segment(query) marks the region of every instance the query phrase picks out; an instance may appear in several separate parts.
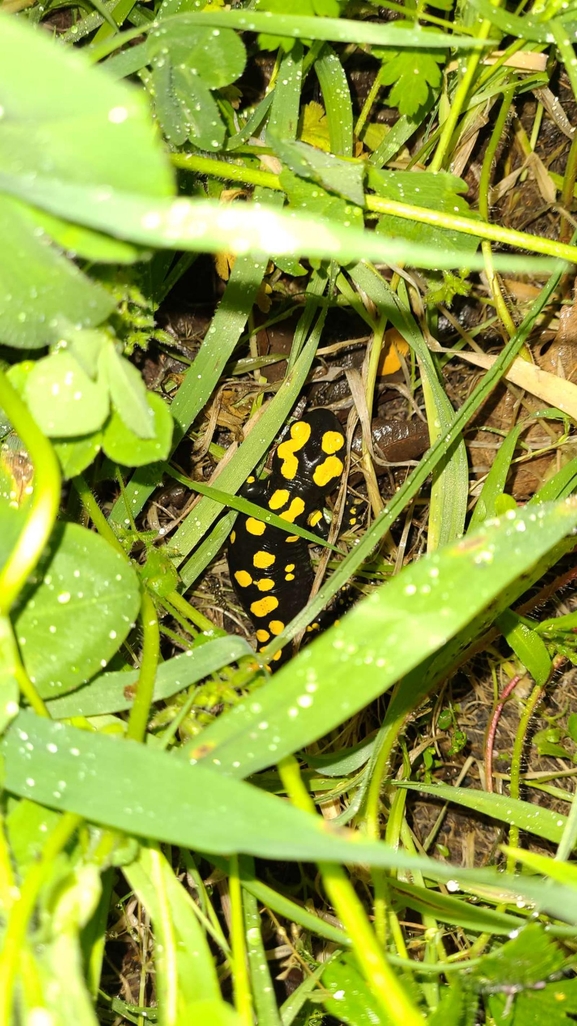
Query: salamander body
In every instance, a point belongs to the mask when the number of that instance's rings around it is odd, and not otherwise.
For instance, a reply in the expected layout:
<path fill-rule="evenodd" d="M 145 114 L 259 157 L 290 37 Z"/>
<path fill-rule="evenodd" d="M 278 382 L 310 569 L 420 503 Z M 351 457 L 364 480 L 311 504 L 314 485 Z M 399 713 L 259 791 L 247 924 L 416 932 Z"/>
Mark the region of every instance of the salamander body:
<path fill-rule="evenodd" d="M 238 600 L 254 624 L 259 649 L 266 647 L 307 603 L 314 577 L 306 540 L 284 532 L 255 518 L 239 514 L 230 539 L 228 558 L 231 580 Z M 293 423 L 287 436 L 278 446 L 273 457 L 271 475 L 264 481 L 249 480 L 240 492 L 242 496 L 275 513 L 289 523 L 297 524 L 322 536 L 327 534 L 323 513 L 326 498 L 337 486 L 344 470 L 345 437 L 337 417 L 327 409 L 314 409 Z"/>

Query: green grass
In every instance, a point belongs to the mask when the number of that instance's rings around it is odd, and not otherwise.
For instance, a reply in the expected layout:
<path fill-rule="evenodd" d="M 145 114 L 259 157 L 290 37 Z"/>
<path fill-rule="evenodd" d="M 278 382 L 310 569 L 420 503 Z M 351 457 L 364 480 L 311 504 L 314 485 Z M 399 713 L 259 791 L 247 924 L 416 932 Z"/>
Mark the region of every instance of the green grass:
<path fill-rule="evenodd" d="M 530 754 L 535 712 L 562 661 L 574 662 L 574 615 L 542 619 L 520 607 L 522 596 L 575 547 L 577 466 L 570 449 L 571 413 L 550 407 L 522 416 L 504 439 L 481 491 L 471 486 L 466 430 L 529 340 L 566 305 L 568 271 L 577 258 L 570 215 L 577 169 L 575 144 L 566 143 L 564 172 L 541 169 L 556 200 L 557 240 L 498 222 L 491 194 L 514 111 L 526 91 L 556 89 L 555 67 L 564 68 L 577 102 L 573 46 L 577 4 L 414 4 L 306 0 L 206 5 L 199 1 L 0 4 L 0 429 L 5 442 L 0 470 L 0 712 L 3 795 L 0 810 L 0 1026 L 129 1023 L 315 1026 L 325 1023 L 452 1026 L 570 1022 L 577 1011 L 574 971 L 577 934 L 576 827 L 571 796 L 549 780 L 541 781 L 541 805 L 531 800 Z M 384 330 L 393 327 L 409 346 L 405 383 L 428 421 L 431 446 L 384 504 L 368 450 L 361 460 L 373 516 L 369 525 L 330 538 L 330 573 L 277 642 L 288 645 L 348 583 L 363 595 L 348 613 L 271 677 L 244 638 L 209 619 L 199 588 L 218 563 L 237 510 L 255 512 L 236 492 L 274 445 L 331 337 L 327 328 L 335 309 L 357 315 L 370 337 L 364 374 L 353 387 L 361 415 L 372 416 Z M 506 794 L 493 794 L 494 740 L 504 698 L 484 710 L 486 788 L 448 785 L 432 737 L 445 730 L 457 755 L 467 740 L 455 704 L 437 708 L 437 696 L 458 669 L 482 651 L 503 692 L 524 676 L 532 684 L 521 703 Z M 130 357 L 154 335 L 162 348 L 171 341 L 152 321 L 160 302 L 204 253 L 237 257 L 197 354 L 164 393 L 149 391 Z M 444 371 L 460 350 L 437 352 L 431 342 L 439 305 L 478 290 L 481 271 L 486 305 L 504 341 L 490 370 L 456 403 Z M 499 843 L 483 866 L 452 865 L 433 828 L 423 842 L 409 799 L 415 790 L 500 825 Z M 198 438 L 201 413 L 221 397 L 232 366 L 243 367 L 252 429 L 228 452 L 210 444 L 214 481 L 205 484 L 203 454 L 187 474 L 173 454 L 184 438 Z M 523 508 L 507 493 L 509 473 L 536 418 L 552 430 L 559 469 Z M 264 388 L 255 340 L 267 295 L 269 325 L 291 318 L 295 326 L 283 380 Z M 168 474 L 200 493 L 163 546 L 146 516 L 149 501 Z M 571 717 L 534 737 L 539 753 L 564 760 L 570 776 L 577 729 Z M 424 555 L 396 553 L 395 541 L 419 504 Z M 475 202 L 451 167 L 477 171 L 466 141 L 483 143 Z M 514 304 L 503 281 L 516 275 L 538 287 L 531 305 Z M 8 447 L 23 449 L 34 470 L 33 487 L 22 490 Z M 362 57 L 373 73 L 364 101 L 351 90 L 353 62 Z M 537 148 L 544 110 L 539 103 L 524 155 Z M 267 90 L 249 92 L 257 67 L 264 68 Z M 547 806 L 543 794 L 568 804 L 566 816 Z M 403 21 L 371 20 L 383 5 Z M 278 980 L 291 970 L 298 982 L 290 994 Z M 535 63 L 529 71 L 515 66 L 519 51 Z M 386 126 L 376 115 L 384 105 L 396 114 Z"/>

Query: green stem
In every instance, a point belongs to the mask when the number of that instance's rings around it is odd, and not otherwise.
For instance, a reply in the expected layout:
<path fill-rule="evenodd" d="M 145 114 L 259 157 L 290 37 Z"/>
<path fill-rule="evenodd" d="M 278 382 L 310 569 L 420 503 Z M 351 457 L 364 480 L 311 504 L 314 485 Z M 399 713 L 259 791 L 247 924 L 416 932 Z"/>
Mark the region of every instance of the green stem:
<path fill-rule="evenodd" d="M 445 213 L 372 195 L 365 195 L 365 207 L 369 212 L 389 214 L 400 218 L 451 230 L 524 249 L 577 263 L 577 247 L 472 218 Z M 268 172 L 256 171 L 209 158 L 185 154 L 171 154 L 174 166 L 234 181 L 242 181 L 247 185 L 260 184 L 274 191 L 282 191 L 278 176 Z"/>
<path fill-rule="evenodd" d="M 544 690 L 544 685 L 536 685 L 527 701 L 517 730 L 513 747 L 510 774 L 510 797 L 517 799 L 520 795 L 520 786 L 523 752 L 526 741 L 530 721 L 541 698 Z M 509 846 L 515 848 L 519 847 L 519 827 L 511 826 L 508 839 Z M 509 856 L 507 862 L 507 868 L 509 872 L 514 872 L 515 860 Z"/>
<path fill-rule="evenodd" d="M 409 713 L 404 712 L 390 722 L 386 720 L 379 732 L 381 736 L 378 754 L 371 769 L 371 778 L 367 793 L 365 819 L 367 836 L 376 840 L 380 839 L 379 818 L 380 800 L 382 785 L 396 741 L 403 728 Z M 393 705 L 394 697 L 402 686 L 402 682 L 396 685 L 391 703 Z"/>
<path fill-rule="evenodd" d="M 325 890 L 352 942 L 356 957 L 371 988 L 383 1011 L 387 1021 L 397 1026 L 424 1026 L 424 1019 L 405 990 L 384 954 L 368 919 L 364 908 L 343 868 L 338 864 L 321 862 L 319 866 Z M 291 756 L 280 762 L 278 768 L 282 782 L 292 803 L 297 807 L 314 815 L 315 809 L 311 796 L 304 786 L 296 760 Z"/>
<path fill-rule="evenodd" d="M 504 91 L 503 101 L 484 156 L 479 185 L 479 211 L 486 222 L 489 217 L 489 198 L 491 170 L 498 146 L 502 139 L 505 126 L 515 91 L 513 87 Z M 501 289 L 499 279 L 494 270 L 490 244 L 485 240 L 482 244 L 482 250 L 485 257 L 486 272 L 496 310 L 510 338 L 515 333 L 515 326 L 504 299 Z"/>
<path fill-rule="evenodd" d="M 487 222 L 489 217 L 489 204 L 490 176 L 497 149 L 502 140 L 506 122 L 513 99 L 515 89 L 512 87 L 504 91 L 502 103 L 484 156 L 479 183 L 479 197 L 478 204 L 481 217 Z"/>
<path fill-rule="evenodd" d="M 82 817 L 72 813 L 64 813 L 45 844 L 39 860 L 30 866 L 21 888 L 20 893 L 11 910 L 4 936 L 4 941 L 0 959 L 0 1026 L 10 1026 L 13 1022 L 13 994 L 21 953 L 25 945 L 27 930 L 41 889 L 47 877 L 53 869 L 54 860 L 62 851 L 82 821 Z"/>
<path fill-rule="evenodd" d="M 246 944 L 241 885 L 238 855 L 233 855 L 230 859 L 229 882 L 229 893 L 231 905 L 231 942 L 232 954 L 231 961 L 234 985 L 234 992 L 235 1006 L 242 1026 L 253 1026 L 252 996 L 248 968 L 248 958 Z"/>
<path fill-rule="evenodd" d="M 192 154 L 180 153 L 170 153 L 171 163 L 177 168 L 211 176 L 246 185 L 257 186 L 282 191 L 279 176 L 269 172 L 249 168 L 244 165 Z"/>
<path fill-rule="evenodd" d="M 120 542 L 100 508 L 96 500 L 83 475 L 82 474 L 72 479 L 72 483 L 80 498 L 83 505 L 99 534 L 118 552 L 128 561 L 128 557 Z"/>
<path fill-rule="evenodd" d="M 438 145 L 430 165 L 430 171 L 437 172 L 441 170 L 446 160 L 453 135 L 465 104 L 482 55 L 479 50 L 469 55 L 465 72 L 458 85 L 451 102 L 448 116 L 443 125 Z M 492 26 L 490 21 L 485 20 L 480 27 L 477 38 L 483 40 L 489 37 Z"/>
<path fill-rule="evenodd" d="M 194 608 L 180 593 L 175 590 L 166 597 L 166 601 L 176 608 L 181 614 L 187 620 L 204 632 L 225 636 L 226 632 L 220 631 L 212 621 L 203 614 Z"/>
<path fill-rule="evenodd" d="M 575 192 L 575 184 L 577 176 L 577 131 L 573 137 L 563 179 L 563 184 L 561 198 L 561 202 L 566 211 L 570 211 Z M 572 226 L 567 218 L 562 221 L 560 232 L 560 238 L 562 242 L 567 242 L 571 235 L 572 231 Z"/>
<path fill-rule="evenodd" d="M 143 639 L 142 656 L 139 679 L 136 688 L 136 693 L 133 705 L 130 712 L 127 731 L 127 738 L 141 742 L 145 739 L 147 724 L 153 698 L 154 684 L 159 659 L 160 639 L 158 620 L 154 603 L 148 592 L 144 591 L 142 596 L 141 609 L 141 620 L 143 628 Z"/>
<path fill-rule="evenodd" d="M 362 109 L 354 129 L 354 137 L 359 138 L 363 130 L 374 103 L 375 103 L 379 92 L 382 86 L 383 65 L 381 65 L 376 75 L 370 90 L 363 105 Z"/>
<path fill-rule="evenodd" d="M 34 467 L 34 489 L 23 528 L 0 574 L 0 615 L 7 615 L 41 556 L 50 537 L 59 510 L 61 479 L 59 465 L 51 443 L 40 430 L 27 407 L 10 382 L 4 371 L 0 370 L 0 403 L 13 427 L 23 441 Z"/>
<path fill-rule="evenodd" d="M 554 39 L 565 67 L 565 69 L 570 81 L 575 99 L 577 100 L 577 66 L 573 44 L 564 26 L 558 22 L 552 21 L 548 27 Z"/>

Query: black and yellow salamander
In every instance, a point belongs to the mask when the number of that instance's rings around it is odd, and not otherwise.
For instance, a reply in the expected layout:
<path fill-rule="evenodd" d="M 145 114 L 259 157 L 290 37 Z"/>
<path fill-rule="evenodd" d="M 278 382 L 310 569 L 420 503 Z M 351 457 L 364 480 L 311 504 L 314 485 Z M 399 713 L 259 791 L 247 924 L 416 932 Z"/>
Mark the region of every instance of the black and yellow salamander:
<path fill-rule="evenodd" d="M 307 541 L 254 518 L 239 513 L 229 544 L 228 561 L 231 580 L 240 604 L 254 623 L 259 650 L 267 646 L 306 604 L 314 579 Z M 240 492 L 242 496 L 273 512 L 289 523 L 297 524 L 322 536 L 327 534 L 323 513 L 324 500 L 337 486 L 344 470 L 345 437 L 337 417 L 329 410 L 318 407 L 291 424 L 289 434 L 278 446 L 273 457 L 271 475 L 264 481 L 249 479 Z"/>

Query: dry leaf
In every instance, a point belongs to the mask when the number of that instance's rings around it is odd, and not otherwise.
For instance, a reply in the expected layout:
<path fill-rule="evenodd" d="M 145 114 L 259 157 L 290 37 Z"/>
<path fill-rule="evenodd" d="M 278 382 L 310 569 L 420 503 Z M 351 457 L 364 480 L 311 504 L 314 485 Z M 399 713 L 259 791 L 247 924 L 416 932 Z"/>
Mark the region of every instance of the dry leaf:
<path fill-rule="evenodd" d="M 573 420 L 577 421 L 577 386 L 572 382 L 545 371 L 536 366 L 521 359 L 517 358 L 513 363 L 504 376 L 509 381 L 519 386 L 540 399 L 549 406 L 556 408 L 569 415 Z M 461 351 L 457 353 L 451 350 L 444 349 L 443 352 L 451 352 L 455 355 L 474 365 L 486 369 L 490 369 L 496 361 L 496 356 Z"/>

